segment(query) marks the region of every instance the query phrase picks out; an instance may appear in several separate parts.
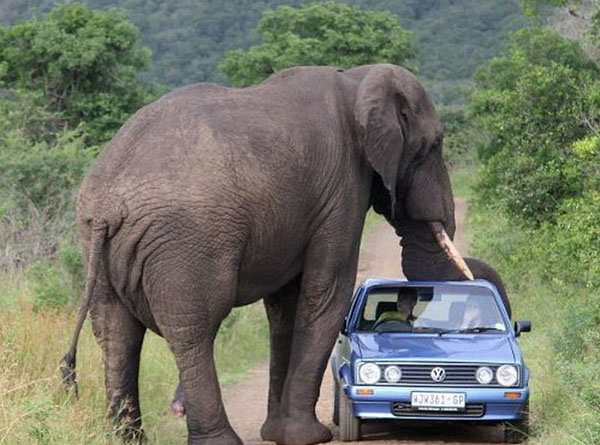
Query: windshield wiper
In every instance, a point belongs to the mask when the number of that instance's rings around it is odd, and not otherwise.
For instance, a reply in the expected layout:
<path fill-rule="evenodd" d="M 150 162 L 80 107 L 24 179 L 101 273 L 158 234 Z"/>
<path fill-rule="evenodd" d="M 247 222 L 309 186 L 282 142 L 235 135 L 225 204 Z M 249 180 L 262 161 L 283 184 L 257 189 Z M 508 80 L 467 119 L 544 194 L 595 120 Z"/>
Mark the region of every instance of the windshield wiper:
<path fill-rule="evenodd" d="M 502 331 L 502 329 L 499 329 L 495 327 L 471 327 L 473 328 L 455 329 L 443 330 L 439 331 L 439 336 L 441 336 L 445 334 L 454 333 L 479 333 L 489 331 Z"/>

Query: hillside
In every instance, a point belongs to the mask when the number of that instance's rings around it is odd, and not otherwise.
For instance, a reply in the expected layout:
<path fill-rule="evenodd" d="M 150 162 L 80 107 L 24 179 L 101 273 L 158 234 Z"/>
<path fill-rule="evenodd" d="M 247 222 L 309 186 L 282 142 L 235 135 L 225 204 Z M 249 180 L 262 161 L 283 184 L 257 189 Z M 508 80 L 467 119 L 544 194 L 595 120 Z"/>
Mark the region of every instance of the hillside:
<path fill-rule="evenodd" d="M 83 0 L 86 4 L 95 8 L 120 7 L 129 11 L 131 19 L 140 29 L 142 42 L 153 50 L 153 64 L 146 78 L 174 87 L 200 81 L 226 82 L 226 77 L 215 68 L 227 50 L 252 46 L 257 37 L 253 31 L 264 9 L 283 5 L 300 6 L 310 2 L 306 0 L 224 0 L 220 2 L 180 0 L 165 2 L 154 0 Z M 504 47 L 509 32 L 524 25 L 526 21 L 522 15 L 518 0 L 499 2 L 492 0 L 471 1 L 467 0 L 409 0 L 403 1 L 349 0 L 346 2 L 366 9 L 391 11 L 399 17 L 402 25 L 413 31 L 414 42 L 419 52 L 417 63 L 422 77 L 439 101 L 452 102 L 459 98 L 462 86 L 468 83 L 477 66 L 496 54 Z M 50 9 L 57 0 L 5 0 L 0 6 L 0 24 L 12 24 L 21 19 L 38 15 Z"/>

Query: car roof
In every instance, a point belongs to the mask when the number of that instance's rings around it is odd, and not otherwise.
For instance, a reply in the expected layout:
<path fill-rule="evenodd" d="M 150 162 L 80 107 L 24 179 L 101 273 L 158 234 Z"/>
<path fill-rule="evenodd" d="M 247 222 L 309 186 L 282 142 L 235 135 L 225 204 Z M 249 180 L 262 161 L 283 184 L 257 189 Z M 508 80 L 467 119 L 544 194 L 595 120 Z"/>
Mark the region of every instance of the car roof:
<path fill-rule="evenodd" d="M 405 286 L 424 286 L 447 285 L 473 286 L 486 287 L 494 291 L 498 291 L 493 284 L 486 280 L 480 279 L 456 281 L 411 281 L 402 277 L 397 278 L 368 278 L 363 281 L 360 286 L 367 288 L 383 286 L 388 286 L 392 287 L 396 286 L 400 287 Z"/>

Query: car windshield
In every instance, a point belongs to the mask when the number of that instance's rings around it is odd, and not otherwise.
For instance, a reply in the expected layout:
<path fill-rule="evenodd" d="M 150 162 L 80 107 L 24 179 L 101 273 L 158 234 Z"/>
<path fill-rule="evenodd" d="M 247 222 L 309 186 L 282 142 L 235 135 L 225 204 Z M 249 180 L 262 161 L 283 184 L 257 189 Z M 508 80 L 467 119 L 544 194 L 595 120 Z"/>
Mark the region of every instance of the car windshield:
<path fill-rule="evenodd" d="M 481 286 L 437 285 L 429 286 L 375 287 L 370 289 L 365 299 L 358 322 L 357 331 L 368 332 L 392 332 L 437 333 L 441 335 L 448 333 L 491 333 L 505 332 L 507 329 L 493 294 L 489 288 Z"/>

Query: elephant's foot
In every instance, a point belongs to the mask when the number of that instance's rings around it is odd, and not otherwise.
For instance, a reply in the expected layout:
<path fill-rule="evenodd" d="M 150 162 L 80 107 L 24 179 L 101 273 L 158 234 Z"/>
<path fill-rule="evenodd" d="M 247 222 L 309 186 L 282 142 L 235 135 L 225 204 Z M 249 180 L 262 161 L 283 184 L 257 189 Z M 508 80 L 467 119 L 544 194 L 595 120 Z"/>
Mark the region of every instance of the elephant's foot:
<path fill-rule="evenodd" d="M 332 434 L 330 430 L 321 423 L 313 416 L 304 418 L 296 417 L 281 417 L 277 418 L 269 416 L 261 428 L 261 437 L 266 441 L 273 441 L 280 445 L 308 445 L 332 441 Z"/>
<path fill-rule="evenodd" d="M 140 444 L 145 443 L 147 439 L 141 424 L 139 407 L 134 407 L 129 399 L 119 400 L 115 398 L 109 406 L 108 420 L 112 421 L 113 430 L 116 435 L 120 437 L 123 442 L 129 444 Z"/>
<path fill-rule="evenodd" d="M 265 441 L 276 441 L 276 436 L 280 421 L 280 417 L 278 416 L 269 414 L 266 419 L 261 428 L 260 434 L 262 439 Z"/>
<path fill-rule="evenodd" d="M 216 435 L 210 435 L 208 436 L 189 433 L 188 438 L 188 445 L 243 445 L 243 443 L 237 435 L 231 428 L 227 428 L 222 432 Z"/>

